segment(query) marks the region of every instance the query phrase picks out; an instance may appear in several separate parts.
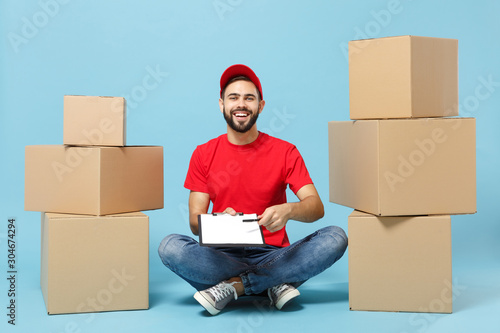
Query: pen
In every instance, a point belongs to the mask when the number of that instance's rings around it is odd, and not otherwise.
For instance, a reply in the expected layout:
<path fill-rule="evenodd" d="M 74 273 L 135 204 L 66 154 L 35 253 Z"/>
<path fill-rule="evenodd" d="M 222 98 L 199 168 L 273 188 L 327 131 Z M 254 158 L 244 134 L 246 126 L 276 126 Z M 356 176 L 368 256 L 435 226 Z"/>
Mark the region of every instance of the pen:
<path fill-rule="evenodd" d="M 243 219 L 242 222 L 257 222 L 260 220 L 258 219 Z"/>

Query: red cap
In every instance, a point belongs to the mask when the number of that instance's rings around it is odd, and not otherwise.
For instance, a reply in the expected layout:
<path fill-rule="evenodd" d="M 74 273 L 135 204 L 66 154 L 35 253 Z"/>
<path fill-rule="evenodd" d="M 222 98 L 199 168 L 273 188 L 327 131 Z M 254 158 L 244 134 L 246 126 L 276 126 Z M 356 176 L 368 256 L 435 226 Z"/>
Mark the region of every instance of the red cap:
<path fill-rule="evenodd" d="M 241 64 L 237 64 L 229 67 L 225 70 L 221 77 L 220 82 L 220 89 L 221 87 L 220 94 L 222 98 L 222 91 L 231 79 L 237 76 L 243 76 L 248 77 L 251 81 L 257 88 L 260 94 L 261 99 L 263 99 L 262 89 L 261 84 L 259 79 L 253 71 L 253 70 L 246 66 Z"/>

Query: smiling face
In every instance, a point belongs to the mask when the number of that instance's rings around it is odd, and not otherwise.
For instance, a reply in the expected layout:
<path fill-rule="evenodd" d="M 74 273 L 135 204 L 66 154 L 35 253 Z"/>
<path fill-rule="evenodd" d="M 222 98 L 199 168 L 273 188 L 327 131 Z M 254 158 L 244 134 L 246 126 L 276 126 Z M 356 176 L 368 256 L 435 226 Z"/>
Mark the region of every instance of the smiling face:
<path fill-rule="evenodd" d="M 260 100 L 258 91 L 255 85 L 251 81 L 241 80 L 233 82 L 226 86 L 223 97 L 219 101 L 220 107 L 229 128 L 238 133 L 245 133 L 253 129 L 256 131 L 255 123 L 264 105 L 264 101 Z"/>

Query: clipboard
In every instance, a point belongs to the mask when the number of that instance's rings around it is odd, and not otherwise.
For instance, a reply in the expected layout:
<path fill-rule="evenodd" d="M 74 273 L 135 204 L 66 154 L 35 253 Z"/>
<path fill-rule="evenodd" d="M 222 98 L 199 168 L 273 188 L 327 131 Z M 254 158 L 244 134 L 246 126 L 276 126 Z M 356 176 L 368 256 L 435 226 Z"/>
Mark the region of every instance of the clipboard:
<path fill-rule="evenodd" d="M 228 214 L 215 213 L 213 214 L 198 214 L 199 240 L 200 245 L 212 247 L 251 247 L 266 246 L 263 233 L 258 223 L 257 214 L 242 214 L 240 213 L 235 216 Z"/>

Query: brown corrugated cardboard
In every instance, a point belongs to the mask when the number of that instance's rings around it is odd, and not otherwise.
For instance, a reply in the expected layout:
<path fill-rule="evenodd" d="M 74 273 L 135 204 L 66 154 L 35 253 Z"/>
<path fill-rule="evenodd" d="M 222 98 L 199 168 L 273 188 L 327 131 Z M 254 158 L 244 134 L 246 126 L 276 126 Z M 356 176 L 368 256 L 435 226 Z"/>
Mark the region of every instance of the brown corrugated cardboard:
<path fill-rule="evenodd" d="M 454 39 L 408 36 L 400 36 L 374 39 L 360 40 L 349 42 L 349 75 L 350 119 L 360 119 L 404 118 L 458 116 L 458 41 Z"/>
<path fill-rule="evenodd" d="M 90 312 L 142 309 L 147 309 L 149 305 L 149 223 L 148 216 L 140 212 L 99 217 L 80 215 L 42 213 L 41 262 L 41 274 L 40 281 L 47 311 L 50 314 Z"/>
<path fill-rule="evenodd" d="M 452 313 L 452 265 L 451 242 L 451 220 L 449 215 L 397 217 L 380 217 L 355 211 L 348 218 L 349 250 L 348 254 L 349 270 L 349 305 L 351 310 L 396 311 Z"/>
<path fill-rule="evenodd" d="M 73 145 L 88 146 L 92 145 L 101 146 L 125 146 L 126 140 L 126 130 L 125 99 L 121 97 L 87 96 L 78 96 L 66 95 L 64 98 L 64 114 L 63 137 L 63 143 L 67 145 Z"/>
<path fill-rule="evenodd" d="M 335 121 L 329 123 L 330 201 L 359 210 L 382 216 L 444 214 L 464 214 L 476 212 L 475 118 L 421 118 L 416 119 L 363 120 L 339 122 Z"/>
<path fill-rule="evenodd" d="M 157 146 L 97 147 L 73 147 L 58 145 L 48 145 L 44 146 L 26 146 L 25 153 L 25 210 L 77 214 L 103 215 L 163 208 L 163 147 Z"/>

